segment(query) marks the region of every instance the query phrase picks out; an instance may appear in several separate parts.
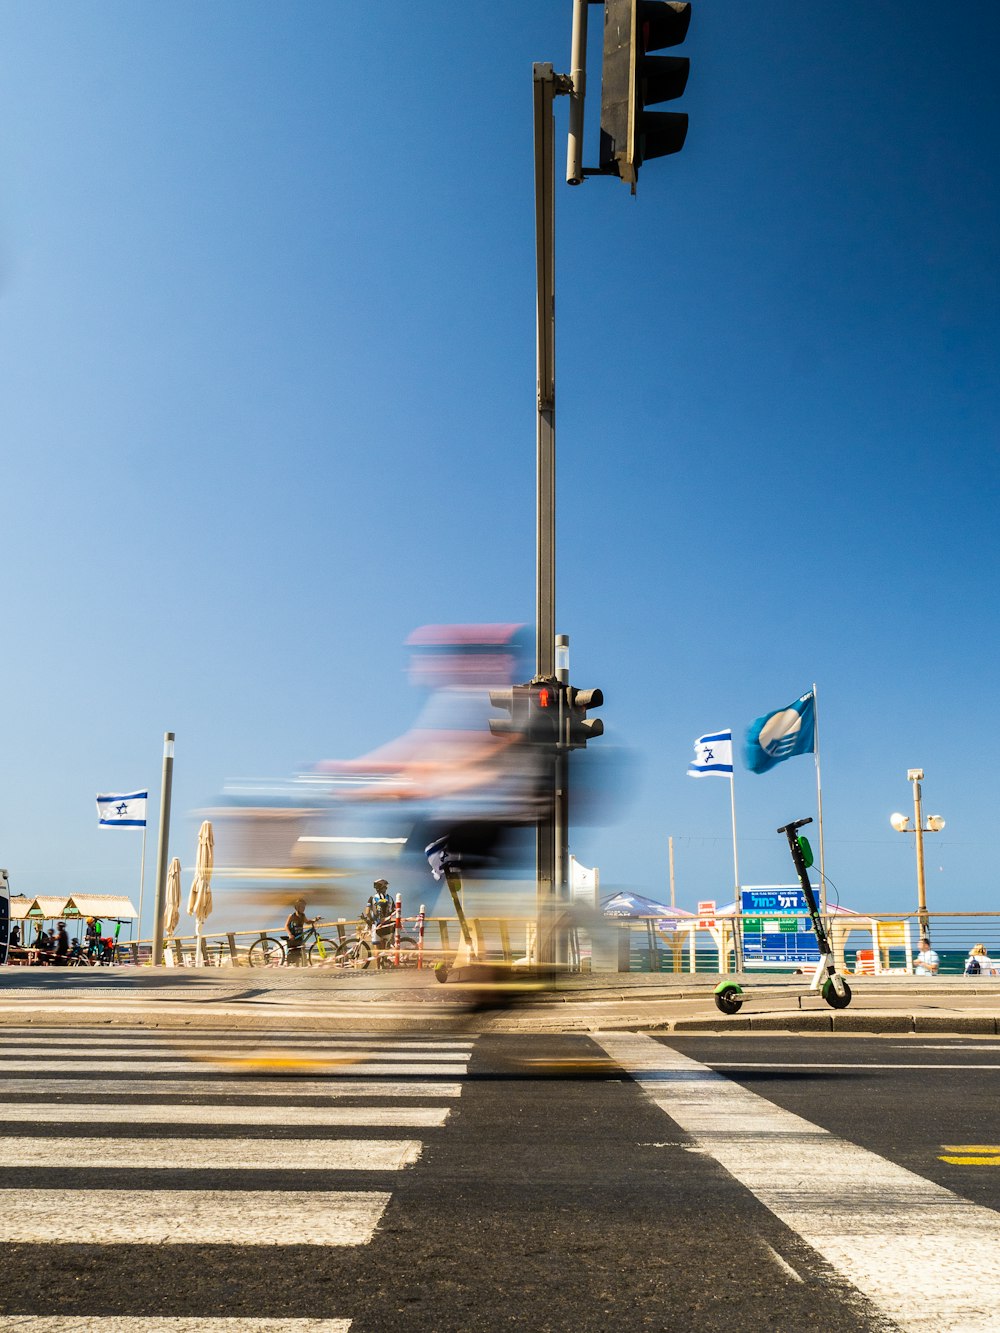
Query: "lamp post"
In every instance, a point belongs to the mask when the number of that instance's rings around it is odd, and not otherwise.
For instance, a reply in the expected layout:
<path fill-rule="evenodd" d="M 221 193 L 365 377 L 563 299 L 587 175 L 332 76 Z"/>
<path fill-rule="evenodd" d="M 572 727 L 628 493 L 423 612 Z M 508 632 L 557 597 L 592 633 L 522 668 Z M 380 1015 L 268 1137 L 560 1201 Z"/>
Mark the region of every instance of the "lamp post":
<path fill-rule="evenodd" d="M 921 785 L 924 775 L 923 769 L 909 769 L 907 777 L 913 783 L 914 805 L 913 827 L 908 816 L 898 812 L 890 815 L 890 824 L 898 832 L 914 832 L 916 837 L 916 853 L 918 908 L 918 918 L 921 936 L 929 939 L 929 922 L 927 910 L 923 842 L 924 833 L 941 831 L 945 826 L 945 819 L 937 814 L 928 816 L 925 823 L 923 819 Z"/>

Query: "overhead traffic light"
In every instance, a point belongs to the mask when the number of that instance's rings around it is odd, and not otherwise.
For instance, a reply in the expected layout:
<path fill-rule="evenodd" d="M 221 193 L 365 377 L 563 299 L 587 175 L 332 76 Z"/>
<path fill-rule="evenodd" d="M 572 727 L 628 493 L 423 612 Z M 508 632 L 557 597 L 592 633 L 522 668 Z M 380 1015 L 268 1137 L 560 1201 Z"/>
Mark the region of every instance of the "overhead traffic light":
<path fill-rule="evenodd" d="M 571 749 L 585 746 L 588 741 L 602 735 L 604 731 L 603 721 L 599 718 L 587 718 L 587 711 L 603 706 L 604 700 L 602 691 L 598 689 L 581 690 L 568 685 L 567 689 L 568 725 L 568 744 Z"/>
<path fill-rule="evenodd" d="M 645 108 L 680 97 L 686 88 L 690 61 L 685 57 L 653 56 L 648 53 L 680 44 L 685 39 L 690 21 L 690 4 L 685 0 L 605 0 L 605 20 L 600 147 L 600 167 L 606 174 L 616 174 L 635 190 L 640 165 L 650 159 L 681 151 L 689 125 L 686 113 L 650 111 Z"/>

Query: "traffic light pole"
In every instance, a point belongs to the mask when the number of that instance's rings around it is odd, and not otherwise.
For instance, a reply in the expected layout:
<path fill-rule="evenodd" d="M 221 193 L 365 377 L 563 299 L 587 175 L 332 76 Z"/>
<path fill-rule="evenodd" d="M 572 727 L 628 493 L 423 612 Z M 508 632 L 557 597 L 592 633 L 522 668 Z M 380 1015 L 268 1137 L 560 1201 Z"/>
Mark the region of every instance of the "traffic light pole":
<path fill-rule="evenodd" d="M 537 415 L 536 628 L 536 677 L 553 677 L 555 669 L 555 319 L 554 240 L 555 141 L 553 103 L 557 94 L 571 91 L 571 79 L 554 73 L 552 64 L 536 63 L 533 67 L 536 242 Z M 536 836 L 537 936 L 538 961 L 543 964 L 557 961 L 562 950 L 554 945 L 551 912 L 557 901 L 565 896 L 565 857 L 559 854 L 566 841 L 566 754 L 560 744 L 553 769 L 553 799 L 550 812 L 538 821 Z"/>

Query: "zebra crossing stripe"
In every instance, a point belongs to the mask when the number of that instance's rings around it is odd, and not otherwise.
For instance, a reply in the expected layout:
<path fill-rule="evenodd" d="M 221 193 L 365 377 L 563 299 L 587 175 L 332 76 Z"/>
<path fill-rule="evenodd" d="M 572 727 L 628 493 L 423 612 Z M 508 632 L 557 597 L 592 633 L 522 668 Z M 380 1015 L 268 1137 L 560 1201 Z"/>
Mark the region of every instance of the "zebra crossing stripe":
<path fill-rule="evenodd" d="M 295 1127 L 388 1126 L 406 1128 L 434 1128 L 443 1126 L 450 1113 L 450 1107 L 391 1106 L 387 1107 L 355 1106 L 316 1107 L 312 1106 L 247 1106 L 190 1104 L 158 1105 L 119 1103 L 111 1106 L 89 1103 L 9 1102 L 0 1104 L 0 1123 L 51 1123 L 70 1124 L 98 1122 L 104 1124 L 127 1123 L 163 1124 L 276 1125 Z"/>
<path fill-rule="evenodd" d="M 100 1192 L 65 1189 L 0 1189 L 0 1243 L 117 1245 L 152 1244 L 186 1244 L 354 1246 L 368 1244 L 391 1196 L 386 1192 L 316 1191 L 231 1191 L 227 1190 L 131 1191 L 109 1195 L 115 1207 L 99 1207 Z M 158 1316 L 150 1328 L 166 1326 Z M 105 1315 L 104 1329 L 114 1327 Z M 236 1322 L 230 1328 L 250 1327 Z"/>
<path fill-rule="evenodd" d="M 18 1167 L 105 1168 L 118 1162 L 133 1170 L 216 1170 L 375 1171 L 397 1171 L 413 1164 L 419 1157 L 423 1146 L 419 1140 L 335 1139 L 268 1139 L 65 1137 L 11 1137 L 0 1137 L 0 1169 Z"/>
<path fill-rule="evenodd" d="M 63 1316 L 4 1315 L 4 1329 L 32 1333 L 348 1333 L 352 1323 L 350 1319 L 294 1318 L 257 1318 L 242 1316 L 207 1317 L 119 1316 Z"/>
<path fill-rule="evenodd" d="M 463 1084 L 456 1082 L 402 1082 L 366 1080 L 362 1077 L 314 1079 L 290 1078 L 250 1079 L 243 1076 L 222 1080 L 214 1078 L 194 1079 L 94 1079 L 80 1076 L 60 1077 L 39 1076 L 34 1078 L 3 1078 L 0 1085 L 6 1094 L 32 1094 L 50 1096 L 69 1094 L 120 1098 L 125 1096 L 140 1095 L 286 1098 L 322 1097 L 326 1099 L 397 1098 L 454 1099 L 462 1096 Z"/>
<path fill-rule="evenodd" d="M 383 1042 L 369 1037 L 365 1042 L 321 1041 L 294 1043 L 268 1039 L 250 1043 L 225 1041 L 194 1043 L 185 1038 L 172 1041 L 144 1042 L 111 1042 L 88 1039 L 85 1043 L 79 1040 L 64 1043 L 51 1041 L 11 1044 L 0 1039 L 0 1066 L 7 1057 L 28 1056 L 59 1061 L 88 1059 L 95 1056 L 106 1056 L 114 1049 L 133 1055 L 190 1054 L 200 1057 L 205 1053 L 250 1054 L 260 1051 L 318 1056 L 356 1052 L 376 1054 L 383 1059 L 444 1060 L 467 1060 L 471 1055 L 470 1045 L 427 1046 L 422 1043 Z"/>
<path fill-rule="evenodd" d="M 866 1295 L 897 1328 L 913 1333 L 959 1330 L 968 1333 L 995 1327 L 1000 1295 L 1000 1215 L 783 1109 L 698 1062 L 642 1034 L 595 1033 L 595 1040 L 675 1123 L 854 1286 Z"/>

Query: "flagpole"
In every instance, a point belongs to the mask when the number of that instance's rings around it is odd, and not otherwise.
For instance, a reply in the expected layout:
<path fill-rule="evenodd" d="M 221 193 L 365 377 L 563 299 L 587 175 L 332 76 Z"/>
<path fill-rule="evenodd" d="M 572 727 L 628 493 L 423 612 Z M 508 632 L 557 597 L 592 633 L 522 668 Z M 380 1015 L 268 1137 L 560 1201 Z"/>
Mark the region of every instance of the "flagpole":
<path fill-rule="evenodd" d="M 140 867 L 140 882 L 137 925 L 136 926 L 136 945 L 141 938 L 142 928 L 142 917 L 144 886 L 144 870 L 146 847 L 146 837 L 148 822 L 148 818 L 143 821 Z"/>
<path fill-rule="evenodd" d="M 812 688 L 814 716 L 814 751 L 817 787 L 817 820 L 819 844 L 820 892 L 820 913 L 825 917 L 827 910 L 827 898 L 825 868 L 823 818 L 821 776 L 819 727 L 818 720 L 818 704 L 817 687 L 814 681 Z"/>
<path fill-rule="evenodd" d="M 730 774 L 732 835 L 733 843 L 734 880 L 734 903 L 735 907 L 734 926 L 734 946 L 736 971 L 743 972 L 741 902 L 738 863 L 735 800 L 735 764 Z"/>

